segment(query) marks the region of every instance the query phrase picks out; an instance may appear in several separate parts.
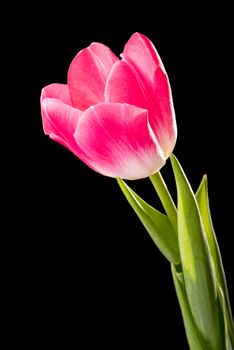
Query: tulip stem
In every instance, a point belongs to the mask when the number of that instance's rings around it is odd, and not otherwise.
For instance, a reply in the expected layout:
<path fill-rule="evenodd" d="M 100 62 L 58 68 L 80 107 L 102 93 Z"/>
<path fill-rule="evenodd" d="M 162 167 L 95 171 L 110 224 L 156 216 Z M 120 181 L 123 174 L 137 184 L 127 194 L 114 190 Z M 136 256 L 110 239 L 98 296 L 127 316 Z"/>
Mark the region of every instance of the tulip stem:
<path fill-rule="evenodd" d="M 176 234 L 177 234 L 177 210 L 166 184 L 160 172 L 159 171 L 153 175 L 149 177 L 160 199 L 173 228 Z"/>

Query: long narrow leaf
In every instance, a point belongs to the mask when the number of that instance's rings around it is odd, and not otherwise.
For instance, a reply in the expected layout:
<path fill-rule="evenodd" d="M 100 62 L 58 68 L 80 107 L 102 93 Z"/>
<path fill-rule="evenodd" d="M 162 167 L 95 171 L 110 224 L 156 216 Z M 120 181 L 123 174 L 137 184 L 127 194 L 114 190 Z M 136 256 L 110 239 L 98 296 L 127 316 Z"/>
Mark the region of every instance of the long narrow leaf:
<path fill-rule="evenodd" d="M 231 337 L 231 333 L 229 328 L 228 317 L 226 301 L 221 287 L 218 284 L 218 292 L 220 300 L 220 304 L 222 311 L 222 317 L 224 324 L 225 343 L 226 348 L 224 349 L 229 350 L 233 350 L 233 343 Z"/>
<path fill-rule="evenodd" d="M 206 174 L 203 178 L 196 194 L 197 201 L 200 211 L 208 243 L 214 266 L 215 272 L 215 276 L 217 281 L 219 294 L 221 300 L 221 304 L 223 308 L 224 319 L 226 328 L 226 337 L 228 337 L 227 343 L 230 343 L 229 347 L 230 349 L 231 344 L 234 349 L 234 328 L 233 321 L 226 280 L 220 252 L 214 229 L 211 217 L 209 202 L 208 193 L 207 176 L 206 178 Z"/>
<path fill-rule="evenodd" d="M 177 295 L 181 310 L 185 328 L 186 333 L 188 342 L 189 344 L 190 350 L 203 350 L 205 349 L 205 345 L 203 342 L 203 340 L 199 330 L 197 327 L 192 314 L 191 311 L 187 296 L 184 282 L 183 273 L 181 272 L 177 272 L 175 266 L 171 264 L 171 267 L 173 279 Z"/>
<path fill-rule="evenodd" d="M 172 154 L 171 160 L 177 186 L 178 206 L 178 233 L 180 253 L 187 297 L 194 320 L 197 326 L 206 342 L 206 349 L 218 350 L 223 349 L 223 340 L 221 336 L 221 329 L 219 317 L 218 300 L 213 273 L 213 268 L 204 230 L 198 206 L 194 195 L 190 185 L 177 159 Z"/>
<path fill-rule="evenodd" d="M 162 253 L 170 262 L 177 265 L 180 261 L 178 242 L 176 235 L 166 215 L 162 214 L 147 203 L 141 198 L 121 179 L 117 179 L 119 185 L 126 198 L 141 221 L 144 226 L 159 249 Z"/>

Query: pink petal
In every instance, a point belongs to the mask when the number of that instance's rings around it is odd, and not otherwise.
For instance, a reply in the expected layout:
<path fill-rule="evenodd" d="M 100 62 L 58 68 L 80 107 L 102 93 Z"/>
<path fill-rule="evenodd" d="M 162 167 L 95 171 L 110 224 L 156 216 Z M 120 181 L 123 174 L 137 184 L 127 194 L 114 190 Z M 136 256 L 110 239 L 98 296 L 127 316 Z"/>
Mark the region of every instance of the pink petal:
<path fill-rule="evenodd" d="M 141 83 L 143 90 L 147 92 L 147 108 L 149 111 L 149 120 L 156 137 L 158 140 L 163 150 L 165 156 L 168 157 L 173 149 L 175 144 L 177 133 L 174 108 L 173 104 L 172 95 L 168 78 L 160 58 L 155 48 L 149 39 L 138 33 L 134 33 L 125 46 L 122 56 L 124 62 L 126 62 Z"/>
<path fill-rule="evenodd" d="M 119 177 L 127 179 L 134 179 L 146 177 L 156 172 L 164 165 L 165 161 L 162 152 L 155 139 L 148 122 L 148 111 L 128 104 L 112 103 L 103 103 L 91 107 L 84 112 L 78 123 L 75 133 L 75 138 L 79 146 L 89 157 L 91 165 L 100 173 L 111 177 Z"/>
<path fill-rule="evenodd" d="M 87 164 L 92 167 L 89 162 L 88 157 L 84 153 L 79 147 L 76 142 L 74 138 L 74 133 L 78 122 L 82 114 L 82 112 L 56 99 L 48 98 L 43 98 L 41 104 L 42 117 L 44 132 L 57 142 L 63 145 L 67 148 Z M 41 95 L 45 95 L 45 91 L 43 91 Z"/>
<path fill-rule="evenodd" d="M 122 56 L 125 61 L 133 65 L 137 70 L 139 72 L 143 75 L 145 79 L 149 81 L 154 82 L 154 75 L 157 68 L 160 67 L 164 69 L 162 62 L 154 46 L 150 40 L 145 36 L 139 33 L 134 33 L 131 37 L 126 44 L 123 51 Z"/>
<path fill-rule="evenodd" d="M 56 99 L 47 98 L 42 101 L 41 110 L 42 108 L 42 115 L 44 132 L 52 138 L 56 136 L 60 137 L 63 142 L 63 144 L 75 153 L 77 146 L 73 136 L 75 130 L 77 125 L 78 121 L 82 114 L 82 112 Z"/>
<path fill-rule="evenodd" d="M 107 78 L 113 65 L 118 59 L 111 51 L 109 48 L 102 44 L 98 43 L 92 43 L 89 47 L 80 51 L 71 63 L 68 73 L 68 85 L 73 106 L 81 110 L 85 110 L 90 106 L 104 101 L 104 91 Z"/>
<path fill-rule="evenodd" d="M 115 102 L 131 104 L 141 108 L 147 109 L 147 100 L 145 96 L 139 81 L 136 76 L 128 65 L 128 64 L 123 61 L 119 61 L 114 64 L 107 80 L 105 91 L 105 98 L 106 102 Z"/>
<path fill-rule="evenodd" d="M 169 81 L 165 71 L 160 68 L 155 71 L 155 83 L 153 93 L 152 95 L 155 96 L 155 101 L 154 105 L 157 117 L 151 117 L 151 124 L 156 136 L 157 134 L 159 139 L 160 144 L 164 151 L 165 158 L 169 157 L 173 150 L 176 142 L 177 134 L 177 128 L 174 108 L 172 96 Z"/>
<path fill-rule="evenodd" d="M 59 100 L 65 103 L 66 104 L 71 105 L 70 93 L 69 92 L 68 85 L 55 83 L 49 85 L 44 88 L 43 88 L 41 96 L 41 101 L 45 99 L 46 98 L 54 98 Z"/>

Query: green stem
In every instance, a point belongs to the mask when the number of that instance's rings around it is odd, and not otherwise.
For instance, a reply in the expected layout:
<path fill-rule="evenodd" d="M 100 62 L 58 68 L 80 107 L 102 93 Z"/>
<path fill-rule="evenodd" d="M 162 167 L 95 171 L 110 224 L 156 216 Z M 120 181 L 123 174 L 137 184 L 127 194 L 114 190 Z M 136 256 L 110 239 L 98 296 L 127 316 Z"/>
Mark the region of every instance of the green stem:
<path fill-rule="evenodd" d="M 177 210 L 173 200 L 165 183 L 160 172 L 158 172 L 151 176 L 150 175 L 150 179 L 160 199 L 173 228 L 176 234 L 177 234 Z"/>

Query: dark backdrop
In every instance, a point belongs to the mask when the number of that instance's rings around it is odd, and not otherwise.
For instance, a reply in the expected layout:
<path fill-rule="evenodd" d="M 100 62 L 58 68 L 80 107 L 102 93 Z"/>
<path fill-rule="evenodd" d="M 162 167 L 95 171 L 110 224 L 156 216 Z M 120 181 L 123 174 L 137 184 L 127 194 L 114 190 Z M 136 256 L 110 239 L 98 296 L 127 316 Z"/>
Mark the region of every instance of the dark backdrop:
<path fill-rule="evenodd" d="M 70 344 L 74 342 L 74 348 L 85 349 L 90 347 L 111 349 L 116 348 L 165 349 L 187 349 L 181 316 L 174 291 L 168 263 L 154 245 L 121 193 L 115 180 L 95 173 L 67 150 L 44 135 L 42 130 L 39 101 L 41 88 L 53 82 L 66 83 L 67 68 L 77 52 L 95 40 L 107 45 L 118 55 L 131 34 L 138 31 L 149 37 L 155 45 L 164 63 L 171 82 L 178 125 L 178 140 L 174 152 L 181 162 L 193 188 L 197 188 L 203 174 L 208 173 L 211 208 L 215 227 L 222 254 L 232 301 L 234 297 L 232 268 L 233 264 L 233 238 L 231 193 L 233 189 L 232 176 L 232 128 L 230 124 L 233 116 L 231 79 L 233 75 L 231 53 L 231 28 L 228 8 L 213 8 L 194 7 L 173 8 L 166 4 L 164 8 L 152 8 L 149 4 L 129 5 L 122 3 L 70 5 L 70 3 L 50 7 L 42 4 L 20 10 L 28 12 L 20 20 L 20 56 L 23 62 L 21 85 L 25 96 L 22 139 L 24 147 L 22 168 L 17 166 L 18 173 L 23 175 L 21 204 L 23 229 L 15 240 L 21 251 L 15 268 L 19 281 L 17 287 L 21 292 L 18 302 L 26 319 L 25 330 L 20 337 L 30 334 L 31 344 L 61 345 L 63 349 L 72 348 Z M 132 186 L 151 203 L 160 208 L 160 204 L 148 180 L 132 182 Z M 162 171 L 175 198 L 175 186 L 169 161 Z"/>

